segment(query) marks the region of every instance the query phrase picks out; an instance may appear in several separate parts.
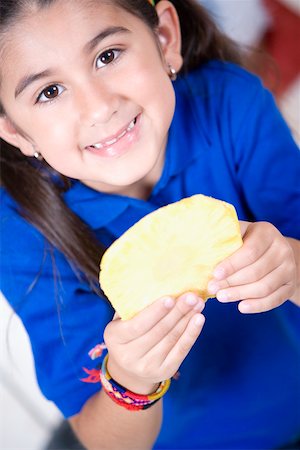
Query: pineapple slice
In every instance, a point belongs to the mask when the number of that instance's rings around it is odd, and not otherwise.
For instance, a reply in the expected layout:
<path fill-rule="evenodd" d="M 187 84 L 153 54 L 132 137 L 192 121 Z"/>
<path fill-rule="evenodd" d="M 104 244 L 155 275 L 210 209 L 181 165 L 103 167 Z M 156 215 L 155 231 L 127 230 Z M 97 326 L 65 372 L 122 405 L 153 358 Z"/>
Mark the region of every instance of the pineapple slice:
<path fill-rule="evenodd" d="M 206 301 L 209 297 L 207 286 L 216 265 L 243 245 L 237 216 L 234 207 L 230 204 L 213 198 L 198 194 L 161 208 L 147 215 L 129 229 L 107 249 L 102 259 L 100 267 L 100 280 L 101 287 L 122 320 L 131 318 L 138 312 L 161 297 L 170 295 L 176 297 L 187 291 L 193 291 Z"/>

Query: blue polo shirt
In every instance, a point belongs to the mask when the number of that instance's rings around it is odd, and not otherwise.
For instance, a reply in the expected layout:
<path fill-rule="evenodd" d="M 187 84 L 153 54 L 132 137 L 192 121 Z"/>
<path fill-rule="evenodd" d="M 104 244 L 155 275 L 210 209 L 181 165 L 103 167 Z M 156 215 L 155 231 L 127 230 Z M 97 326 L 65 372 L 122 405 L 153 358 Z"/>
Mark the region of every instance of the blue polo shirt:
<path fill-rule="evenodd" d="M 202 193 L 233 203 L 241 220 L 272 222 L 285 236 L 300 238 L 300 153 L 277 109 L 271 94 L 264 89 L 258 79 L 230 63 L 210 62 L 174 83 L 176 94 L 176 111 L 170 128 L 163 173 L 147 201 L 118 195 L 99 193 L 74 180 L 72 186 L 65 195 L 65 201 L 96 233 L 100 241 L 107 246 L 138 220 L 159 207 L 197 193 Z M 264 314 L 242 315 L 235 304 L 221 304 L 214 298 L 207 302 L 205 311 L 206 323 L 202 333 L 180 368 L 180 378 L 172 382 L 171 387 L 164 399 L 164 421 L 155 449 L 249 449 L 278 448 L 300 438 L 300 309 L 290 302 Z M 113 310 L 103 299 L 99 298 L 76 276 L 71 265 L 58 250 L 51 252 L 45 238 L 19 215 L 14 201 L 2 189 L 1 194 L 1 290 L 23 322 L 30 337 L 36 368 L 37 380 L 44 395 L 55 403 L 66 417 L 78 414 L 87 399 L 101 388 L 98 384 L 87 384 L 80 381 L 85 375 L 81 367 L 92 368 L 94 363 L 88 358 L 88 351 L 96 344 L 103 341 L 103 330 L 113 315 Z"/>

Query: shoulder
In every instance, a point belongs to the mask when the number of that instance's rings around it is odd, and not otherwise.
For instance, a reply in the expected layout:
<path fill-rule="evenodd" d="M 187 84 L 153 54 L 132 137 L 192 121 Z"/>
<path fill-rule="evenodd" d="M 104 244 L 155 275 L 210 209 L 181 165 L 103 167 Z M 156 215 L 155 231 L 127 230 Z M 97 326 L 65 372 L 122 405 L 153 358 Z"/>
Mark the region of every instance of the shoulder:
<path fill-rule="evenodd" d="M 242 128 L 251 123 L 256 124 L 266 113 L 269 121 L 274 121 L 274 115 L 278 115 L 278 109 L 272 94 L 263 86 L 259 78 L 236 64 L 214 60 L 202 65 L 198 68 L 184 76 L 179 77 L 177 86 L 175 86 L 178 109 L 182 104 L 187 105 L 204 133 L 207 129 L 209 134 L 223 135 L 222 139 L 228 138 L 231 142 L 235 142 Z"/>
<path fill-rule="evenodd" d="M 199 85 L 211 89 L 216 90 L 217 86 L 220 85 L 224 88 L 234 90 L 247 89 L 263 89 L 261 80 L 256 76 L 237 64 L 213 60 L 201 66 L 187 75 L 187 81 L 195 86 Z"/>
<path fill-rule="evenodd" d="M 1 206 L 0 213 L 1 241 L 6 242 L 5 249 L 10 241 L 14 247 L 16 244 L 15 237 L 18 237 L 18 243 L 22 241 L 27 242 L 30 235 L 36 239 L 45 241 L 40 233 L 29 222 L 25 220 L 21 213 L 20 208 L 16 201 L 11 197 L 2 186 L 0 189 L 0 202 Z M 1 245 L 1 251 L 3 248 Z"/>
<path fill-rule="evenodd" d="M 1 213 L 1 217 L 5 214 L 6 214 L 17 205 L 9 195 L 5 189 L 1 186 L 0 189 L 0 195 Z"/>
<path fill-rule="evenodd" d="M 50 267 L 50 258 L 45 259 L 45 249 L 46 243 L 44 237 L 36 228 L 23 218 L 19 211 L 17 203 L 9 196 L 5 190 L 1 188 L 0 191 L 1 211 L 0 220 L 0 268 L 1 272 L 0 285 L 2 291 L 12 306 L 17 303 L 26 293 L 38 274 L 43 264 Z"/>
<path fill-rule="evenodd" d="M 230 79 L 234 79 L 234 81 L 242 80 L 244 82 L 251 83 L 260 84 L 259 78 L 241 66 L 234 63 L 229 62 L 225 62 L 214 60 L 212 60 L 203 65 L 199 67 L 198 71 L 203 72 L 204 76 L 207 75 L 222 79 L 229 76 Z"/>
<path fill-rule="evenodd" d="M 260 99 L 264 98 L 267 92 L 259 78 L 236 64 L 218 61 L 213 60 L 203 65 L 183 77 L 179 77 L 179 81 L 177 89 L 178 96 L 183 96 L 199 108 L 203 108 L 211 112 L 214 111 L 218 115 L 230 112 L 234 112 L 235 116 L 242 114 L 253 104 L 255 99 Z"/>

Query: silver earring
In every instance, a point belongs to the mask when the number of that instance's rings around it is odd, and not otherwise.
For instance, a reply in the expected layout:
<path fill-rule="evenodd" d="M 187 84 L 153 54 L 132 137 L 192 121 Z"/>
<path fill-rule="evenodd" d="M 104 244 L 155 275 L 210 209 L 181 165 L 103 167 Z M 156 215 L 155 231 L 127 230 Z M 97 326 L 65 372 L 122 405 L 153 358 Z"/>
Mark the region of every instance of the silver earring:
<path fill-rule="evenodd" d="M 169 64 L 168 67 L 169 65 L 169 76 L 172 81 L 175 81 L 177 78 L 177 73 L 175 69 Z"/>
<path fill-rule="evenodd" d="M 40 161 L 44 160 L 43 159 L 43 158 L 40 152 L 36 151 L 35 151 L 33 155 L 33 157 Z"/>

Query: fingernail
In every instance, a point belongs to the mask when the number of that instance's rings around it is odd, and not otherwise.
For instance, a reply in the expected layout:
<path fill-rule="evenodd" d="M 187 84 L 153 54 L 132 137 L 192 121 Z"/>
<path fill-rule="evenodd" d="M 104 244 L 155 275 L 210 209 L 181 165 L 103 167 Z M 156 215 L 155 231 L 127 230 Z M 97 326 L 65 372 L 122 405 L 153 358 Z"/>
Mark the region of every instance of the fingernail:
<path fill-rule="evenodd" d="M 163 302 L 165 306 L 165 307 L 170 308 L 172 308 L 174 306 L 174 302 L 175 303 L 173 298 L 171 297 L 165 297 L 164 299 L 163 297 Z"/>
<path fill-rule="evenodd" d="M 248 303 L 240 302 L 239 307 L 239 311 L 242 313 L 247 313 L 251 312 L 251 305 Z"/>
<path fill-rule="evenodd" d="M 217 268 L 213 271 L 213 275 L 216 279 L 221 280 L 225 277 L 225 270 L 222 268 Z"/>
<path fill-rule="evenodd" d="M 216 294 L 219 289 L 219 285 L 213 281 L 211 281 L 210 283 L 209 281 L 208 287 L 208 291 L 209 293 L 214 295 L 215 294 Z"/>
<path fill-rule="evenodd" d="M 197 327 L 203 324 L 203 316 L 199 314 L 197 314 L 194 319 L 194 322 Z"/>
<path fill-rule="evenodd" d="M 187 294 L 186 294 L 185 298 L 185 302 L 189 305 L 191 306 L 196 305 L 196 304 L 198 300 L 194 293 L 189 293 Z"/>
<path fill-rule="evenodd" d="M 201 312 L 204 310 L 205 304 L 203 300 L 204 299 L 198 298 L 198 302 L 193 309 L 194 311 Z"/>
<path fill-rule="evenodd" d="M 220 291 L 219 293 L 218 291 L 217 298 L 220 301 L 227 301 L 229 298 L 228 292 L 227 294 L 225 291 Z"/>

